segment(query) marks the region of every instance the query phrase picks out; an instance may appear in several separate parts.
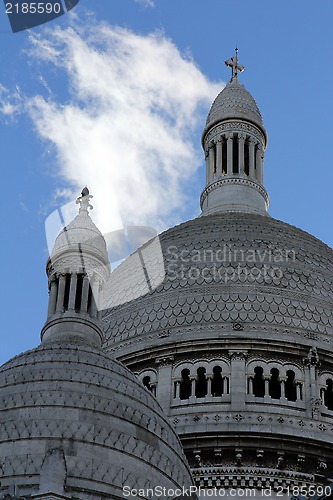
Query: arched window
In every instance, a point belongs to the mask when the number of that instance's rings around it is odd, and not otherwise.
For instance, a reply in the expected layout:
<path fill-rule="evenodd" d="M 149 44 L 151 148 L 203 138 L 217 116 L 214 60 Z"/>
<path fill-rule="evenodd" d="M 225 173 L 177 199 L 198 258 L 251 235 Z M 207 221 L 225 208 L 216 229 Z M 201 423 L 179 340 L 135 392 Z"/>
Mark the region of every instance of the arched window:
<path fill-rule="evenodd" d="M 330 410 L 333 410 L 333 381 L 332 379 L 328 379 L 327 381 L 326 379 L 326 388 L 324 392 L 324 403 L 326 407 Z"/>
<path fill-rule="evenodd" d="M 212 392 L 212 396 L 215 397 L 221 396 L 223 393 L 223 385 L 222 372 L 222 368 L 219 366 L 215 366 L 213 369 L 213 375 L 211 388 Z"/>
<path fill-rule="evenodd" d="M 253 381 L 253 392 L 254 396 L 259 397 L 264 397 L 265 393 L 265 383 L 263 373 L 263 368 L 259 366 L 257 366 L 254 370 L 255 375 Z"/>
<path fill-rule="evenodd" d="M 281 384 L 279 378 L 279 370 L 276 368 L 272 368 L 270 372 L 271 373 L 271 377 L 269 381 L 269 395 L 270 395 L 272 399 L 280 399 L 281 395 Z"/>
<path fill-rule="evenodd" d="M 191 383 L 190 376 L 189 378 L 190 373 L 189 369 L 183 369 L 181 373 L 180 392 L 180 399 L 183 400 L 188 399 L 191 395 Z"/>
<path fill-rule="evenodd" d="M 197 369 L 197 378 L 195 388 L 195 393 L 196 397 L 201 398 L 206 396 L 207 394 L 207 388 L 206 369 L 203 367 L 201 367 Z"/>
<path fill-rule="evenodd" d="M 285 397 L 290 401 L 296 401 L 297 397 L 297 393 L 295 379 L 295 375 L 294 371 L 290 370 L 288 370 L 286 374 L 287 374 L 287 379 L 285 383 Z"/>

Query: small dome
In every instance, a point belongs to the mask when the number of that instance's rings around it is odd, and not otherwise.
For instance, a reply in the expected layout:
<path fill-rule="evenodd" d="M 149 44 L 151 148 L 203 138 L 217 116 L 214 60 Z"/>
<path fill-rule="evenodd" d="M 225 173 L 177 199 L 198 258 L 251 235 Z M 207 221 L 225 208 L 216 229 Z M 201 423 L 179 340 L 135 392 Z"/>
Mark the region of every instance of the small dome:
<path fill-rule="evenodd" d="M 92 220 L 87 212 L 80 212 L 73 221 L 60 232 L 55 241 L 51 256 L 51 260 L 63 253 L 70 251 L 80 253 L 84 250 L 90 253 L 96 254 L 104 259 L 108 259 L 107 249 L 105 239 Z"/>
<path fill-rule="evenodd" d="M 213 103 L 207 118 L 205 131 L 210 127 L 216 123 L 228 119 L 243 119 L 251 122 L 258 126 L 263 132 L 266 138 L 266 133 L 263 122 L 262 116 L 254 99 L 244 86 L 237 81 L 232 81 L 220 92 Z"/>
<path fill-rule="evenodd" d="M 14 480 L 22 495 L 37 494 L 47 478 L 43 477 L 46 461 L 52 458 L 56 469 L 67 469 L 67 475 L 52 478 L 56 492 L 86 500 L 99 500 L 103 498 L 123 498 L 123 486 L 134 488 L 152 488 L 159 485 L 172 489 L 193 484 L 178 437 L 167 420 L 156 400 L 131 372 L 120 363 L 98 349 L 73 342 L 67 345 L 54 343 L 42 346 L 15 357 L 0 368 L 0 389 L 1 419 L 0 455 L 3 459 L 0 470 L 2 488 L 8 487 Z"/>

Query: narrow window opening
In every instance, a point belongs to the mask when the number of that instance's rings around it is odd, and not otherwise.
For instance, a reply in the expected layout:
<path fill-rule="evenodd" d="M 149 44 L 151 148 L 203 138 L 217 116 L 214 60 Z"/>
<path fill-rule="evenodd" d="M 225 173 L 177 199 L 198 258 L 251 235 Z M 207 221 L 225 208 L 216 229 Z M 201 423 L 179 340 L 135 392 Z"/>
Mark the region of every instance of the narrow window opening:
<path fill-rule="evenodd" d="M 258 147 L 255 147 L 254 154 L 254 163 L 255 177 L 256 177 L 258 165 L 257 164 L 257 153 Z"/>
<path fill-rule="evenodd" d="M 297 397 L 296 385 L 295 380 L 295 374 L 292 370 L 288 370 L 287 373 L 287 379 L 285 383 L 285 395 L 288 401 L 296 401 Z"/>
<path fill-rule="evenodd" d="M 333 381 L 332 379 L 328 379 L 326 382 L 327 387 L 326 388 L 324 394 L 324 403 L 326 407 L 330 410 L 333 410 Z"/>
<path fill-rule="evenodd" d="M 187 369 L 183 369 L 181 373 L 181 377 L 182 377 L 180 384 L 180 399 L 183 400 L 188 399 L 191 395 L 191 381 L 189 376 L 191 372 Z"/>
<path fill-rule="evenodd" d="M 265 393 L 265 383 L 263 373 L 263 368 L 258 366 L 254 370 L 255 375 L 253 381 L 253 392 L 254 396 L 259 397 L 264 397 Z"/>
<path fill-rule="evenodd" d="M 81 310 L 82 293 L 83 285 L 83 274 L 79 274 L 77 278 L 77 284 L 75 302 L 75 311 L 78 312 Z"/>
<path fill-rule="evenodd" d="M 222 174 L 225 175 L 227 174 L 227 143 L 224 139 L 222 142 Z"/>
<path fill-rule="evenodd" d="M 88 301 L 87 305 L 87 309 L 89 312 L 90 313 L 92 301 L 93 300 L 92 289 L 89 283 Z"/>
<path fill-rule="evenodd" d="M 204 367 L 200 367 L 197 371 L 197 377 L 195 389 L 195 394 L 197 398 L 201 398 L 206 396 L 207 394 L 207 387 L 206 370 Z"/>
<path fill-rule="evenodd" d="M 244 171 L 246 175 L 249 175 L 249 142 L 250 141 L 246 140 L 244 146 Z"/>
<path fill-rule="evenodd" d="M 151 380 L 149 376 L 145 376 L 142 381 L 144 386 L 150 391 L 152 391 Z"/>
<path fill-rule="evenodd" d="M 64 302 L 63 307 L 64 305 L 64 310 L 66 310 L 68 309 L 69 299 L 70 288 L 71 276 L 70 274 L 66 274 L 65 285 L 64 298 Z"/>
<path fill-rule="evenodd" d="M 269 383 L 269 395 L 270 395 L 272 399 L 280 399 L 281 395 L 281 383 L 279 379 L 279 370 L 275 368 L 272 368 L 270 374 L 271 372 L 271 377 Z"/>
<path fill-rule="evenodd" d="M 212 387 L 212 393 L 213 397 L 217 397 L 222 396 L 223 392 L 222 368 L 219 366 L 215 366 L 213 369 L 213 375 L 211 389 Z"/>
<path fill-rule="evenodd" d="M 238 140 L 237 135 L 233 137 L 233 173 L 236 174 L 239 172 L 238 166 L 239 162 L 238 142 Z"/>
<path fill-rule="evenodd" d="M 214 165 L 213 173 L 216 174 L 217 170 L 217 148 L 215 143 L 213 146 Z"/>

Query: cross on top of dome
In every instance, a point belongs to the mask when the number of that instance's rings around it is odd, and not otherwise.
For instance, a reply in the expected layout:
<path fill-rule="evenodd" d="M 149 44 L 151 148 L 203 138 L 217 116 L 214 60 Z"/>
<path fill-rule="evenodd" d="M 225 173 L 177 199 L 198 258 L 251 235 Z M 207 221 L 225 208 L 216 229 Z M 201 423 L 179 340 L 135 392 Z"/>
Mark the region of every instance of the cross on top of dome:
<path fill-rule="evenodd" d="M 232 77 L 230 81 L 231 82 L 238 81 L 238 72 L 243 72 L 245 68 L 244 67 L 244 66 L 238 64 L 239 60 L 238 59 L 238 49 L 236 46 L 235 52 L 235 56 L 233 56 L 229 59 L 225 61 L 225 65 L 231 67 L 232 69 Z"/>

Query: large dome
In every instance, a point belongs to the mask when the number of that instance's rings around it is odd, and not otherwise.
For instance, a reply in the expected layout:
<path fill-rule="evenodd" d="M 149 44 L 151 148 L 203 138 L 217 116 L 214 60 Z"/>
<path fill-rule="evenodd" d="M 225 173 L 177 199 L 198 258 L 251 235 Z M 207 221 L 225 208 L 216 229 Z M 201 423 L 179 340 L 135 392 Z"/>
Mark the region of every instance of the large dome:
<path fill-rule="evenodd" d="M 207 118 L 205 131 L 206 131 L 215 124 L 230 119 L 244 119 L 253 123 L 259 127 L 264 133 L 267 141 L 266 132 L 264 126 L 261 113 L 254 99 L 244 86 L 237 81 L 232 81 L 226 85 L 224 89 L 217 96 L 212 105 Z"/>
<path fill-rule="evenodd" d="M 104 312 L 105 349 L 111 351 L 144 380 L 147 376 L 156 387 L 158 397 L 180 437 L 196 482 L 200 486 L 218 485 L 261 488 L 264 483 L 278 489 L 280 484 L 316 484 L 316 472 L 333 478 L 332 434 L 324 431 L 332 427 L 333 408 L 330 385 L 333 378 L 331 359 L 333 343 L 333 251 L 318 239 L 297 228 L 269 217 L 253 214 L 224 212 L 220 214 L 203 216 L 162 233 L 159 238 L 160 250 L 155 240 L 142 247 L 113 272 L 108 287 L 109 309 Z M 161 363 L 168 363 L 167 367 L 160 368 Z"/>
<path fill-rule="evenodd" d="M 20 488 L 20 495 L 43 494 L 43 484 L 52 485 L 54 494 L 65 495 L 58 498 L 102 499 L 123 497 L 122 487 L 126 485 L 131 488 L 153 488 L 157 485 L 173 488 L 191 484 L 191 479 L 178 438 L 165 418 L 158 403 L 129 370 L 98 349 L 82 345 L 78 342 L 65 345 L 50 342 L 14 358 L 0 368 L 0 449 L 1 465 L 0 469 L 1 491 L 15 482 Z"/>
<path fill-rule="evenodd" d="M 230 333 L 235 323 L 241 323 L 245 330 L 249 324 L 249 338 L 265 338 L 269 333 L 282 341 L 296 343 L 303 342 L 311 344 L 314 338 L 320 340 L 327 346 L 333 342 L 333 251 L 319 240 L 299 229 L 269 217 L 243 213 L 225 213 L 201 217 L 182 224 L 161 234 L 159 240 L 161 251 L 157 247 L 156 241 L 140 250 L 144 258 L 146 273 L 142 271 L 142 260 L 136 252 L 112 273 L 107 292 L 110 310 L 104 313 L 104 327 L 107 339 L 106 347 L 124 353 L 134 348 L 143 349 L 149 344 L 154 343 L 162 349 L 166 342 L 206 340 L 219 329 L 221 338 L 225 335 L 231 340 Z M 156 288 L 148 294 L 147 275 Z M 237 339 L 243 332 L 235 332 L 231 335 Z M 168 331 L 167 338 L 162 332 Z"/>

